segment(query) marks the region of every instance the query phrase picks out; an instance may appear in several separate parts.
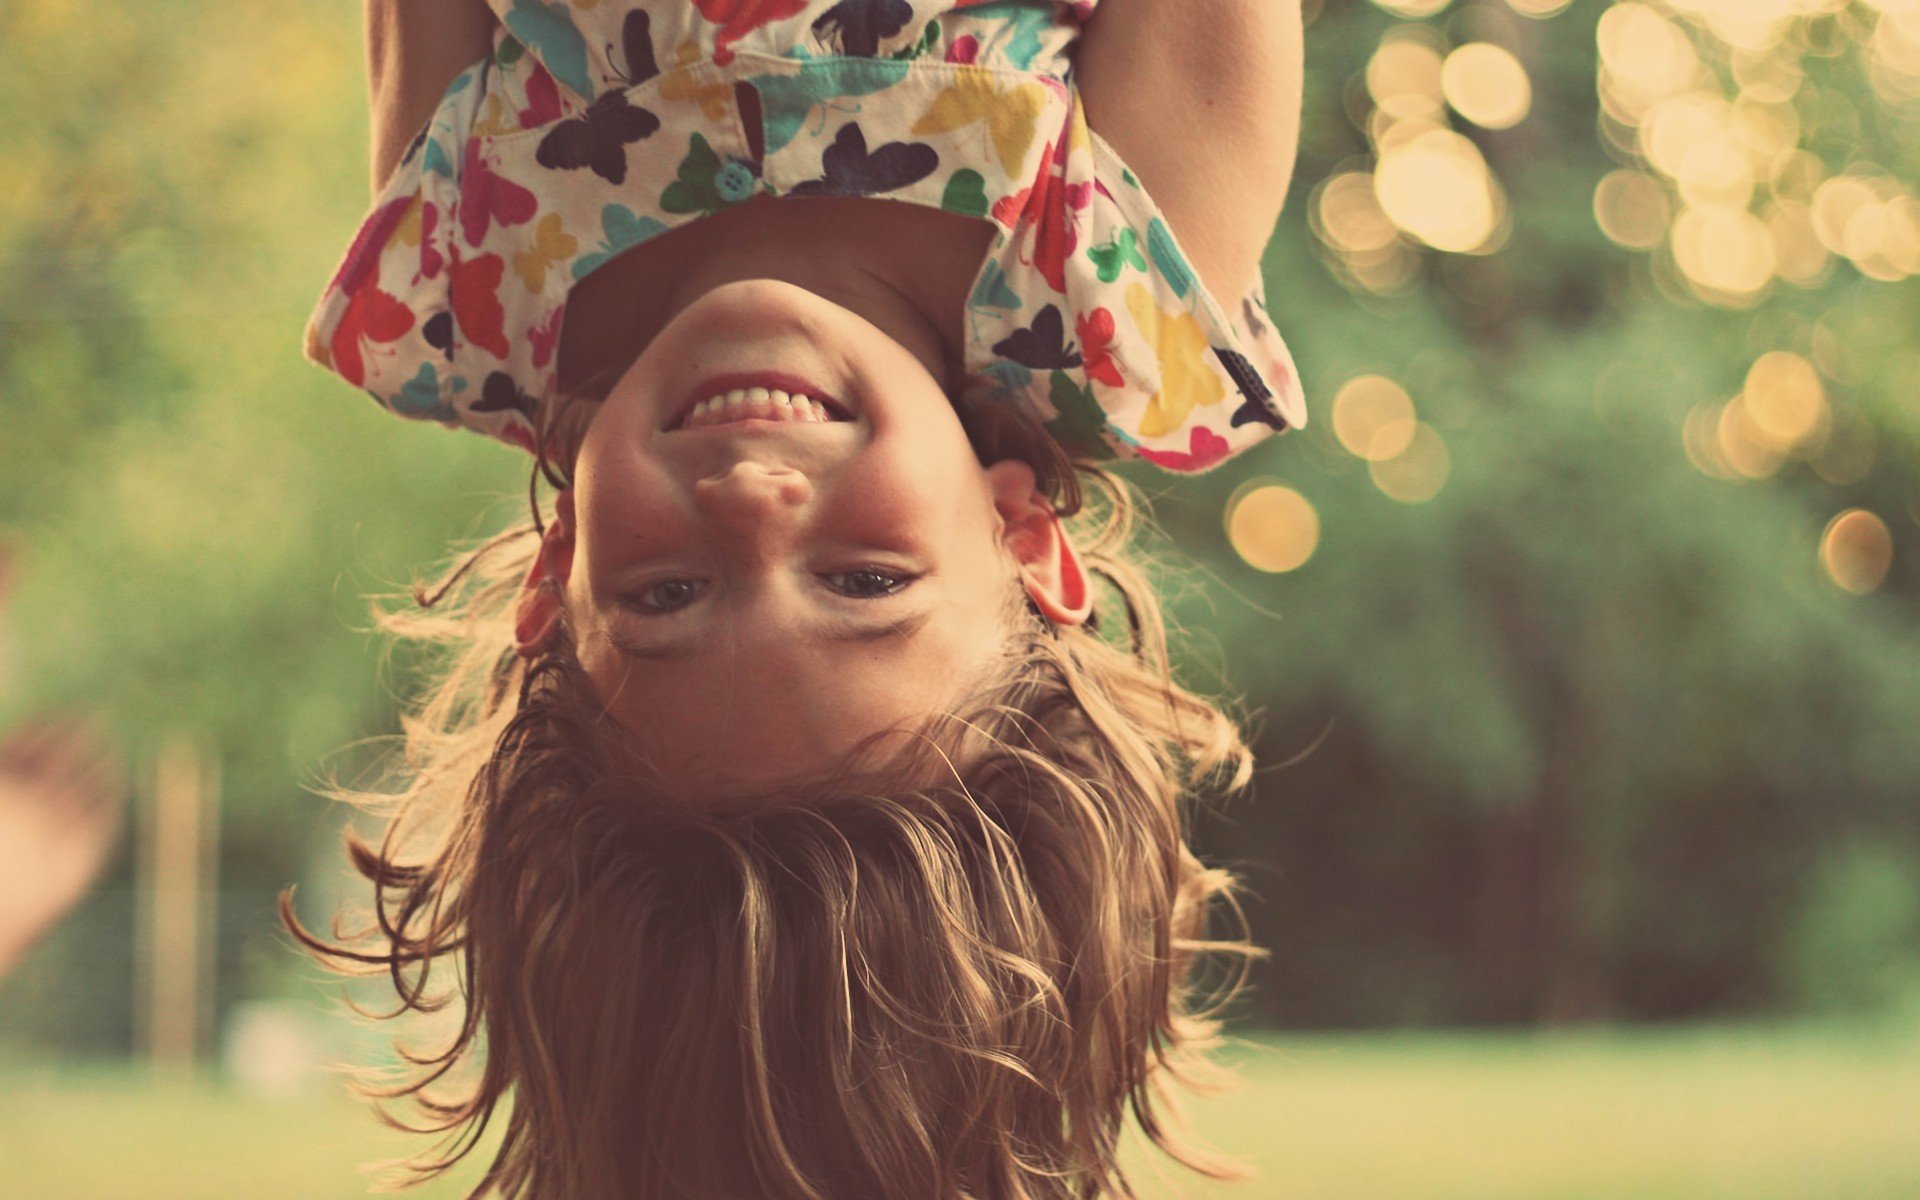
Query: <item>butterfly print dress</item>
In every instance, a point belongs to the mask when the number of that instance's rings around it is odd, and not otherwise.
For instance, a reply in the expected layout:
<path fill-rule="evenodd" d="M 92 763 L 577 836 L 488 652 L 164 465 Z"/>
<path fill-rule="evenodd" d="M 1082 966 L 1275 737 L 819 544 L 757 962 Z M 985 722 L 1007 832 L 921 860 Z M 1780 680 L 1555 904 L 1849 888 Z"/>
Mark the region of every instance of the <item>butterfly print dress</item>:
<path fill-rule="evenodd" d="M 1156 204 L 1108 144 L 1089 128 L 1073 79 L 1072 47 L 1096 0 L 577 0 L 490 0 L 501 22 L 493 53 L 455 79 L 358 232 L 308 327 L 307 353 L 400 415 L 464 426 L 528 447 L 543 398 L 554 394 L 561 323 L 572 286 L 624 249 L 760 194 L 868 196 L 919 203 L 993 223 L 997 234 L 975 277 L 966 313 L 965 388 L 1003 402 L 1028 404 L 1069 451 L 1095 459 L 1141 457 L 1175 473 L 1205 471 L 1277 430 L 1303 425 L 1306 411 L 1290 355 L 1269 321 L 1262 283 L 1224 305 L 1204 288 Z"/>

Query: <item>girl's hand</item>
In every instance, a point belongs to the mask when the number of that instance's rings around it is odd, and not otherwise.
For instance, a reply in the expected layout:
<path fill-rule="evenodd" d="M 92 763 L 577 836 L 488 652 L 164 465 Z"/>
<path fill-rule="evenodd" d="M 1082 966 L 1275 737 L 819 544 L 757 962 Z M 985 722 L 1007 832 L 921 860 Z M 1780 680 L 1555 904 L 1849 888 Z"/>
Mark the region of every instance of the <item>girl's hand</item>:
<path fill-rule="evenodd" d="M 81 721 L 35 721 L 0 740 L 0 976 L 84 895 L 110 856 L 124 819 L 124 775 L 101 734 Z"/>

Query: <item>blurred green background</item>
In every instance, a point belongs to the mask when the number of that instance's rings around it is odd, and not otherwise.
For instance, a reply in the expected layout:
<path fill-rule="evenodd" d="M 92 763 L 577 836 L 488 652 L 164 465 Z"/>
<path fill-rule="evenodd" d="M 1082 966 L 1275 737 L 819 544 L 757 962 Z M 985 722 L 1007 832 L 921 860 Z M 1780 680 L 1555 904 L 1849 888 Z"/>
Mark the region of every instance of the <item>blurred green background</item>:
<path fill-rule="evenodd" d="M 1195 1107 L 1201 1127 L 1262 1172 L 1242 1197 L 1891 1197 L 1920 1190 L 1920 373 L 1920 0 L 1309 0 L 1307 110 L 1297 182 L 1266 262 L 1272 312 L 1300 360 L 1314 423 L 1178 490 L 1147 472 L 1190 683 L 1239 696 L 1257 731 L 1263 774 L 1203 824 L 1203 851 L 1243 874 L 1254 937 L 1273 951 L 1238 1010 L 1248 1086 Z M 512 514 L 526 479 L 516 451 L 391 418 L 299 358 L 300 325 L 365 207 L 365 113 L 354 0 L 290 6 L 257 0 L 26 0 L 0 12 L 0 341 L 0 526 L 18 575 L 0 646 L 0 730 L 47 710 L 100 713 L 136 770 L 181 737 L 218 762 L 221 820 L 201 1069 L 181 1077 L 144 1068 L 140 877 L 130 836 L 91 897 L 0 986 L 0 1193 L 40 1197 L 356 1196 L 355 1163 L 408 1150 L 343 1101 L 317 1060 L 381 1061 L 383 1033 L 352 1027 L 276 929 L 274 891 L 300 881 L 304 915 L 322 921 L 338 896 L 342 812 L 307 789 L 364 761 L 363 740 L 391 732 L 404 677 L 369 633 L 368 604 Z"/>

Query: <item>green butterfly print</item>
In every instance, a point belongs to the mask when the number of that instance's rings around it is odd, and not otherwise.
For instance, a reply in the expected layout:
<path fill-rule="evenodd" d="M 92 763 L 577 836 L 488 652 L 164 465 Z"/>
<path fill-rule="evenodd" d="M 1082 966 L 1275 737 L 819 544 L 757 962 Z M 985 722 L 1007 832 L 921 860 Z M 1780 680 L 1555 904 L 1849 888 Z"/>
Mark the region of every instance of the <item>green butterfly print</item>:
<path fill-rule="evenodd" d="M 546 3 L 541 0 L 515 0 L 514 6 L 500 16 L 508 30 L 519 42 L 538 52 L 549 73 L 562 85 L 583 97 L 594 97 L 595 90 L 589 70 L 586 44 L 565 3 Z"/>
<path fill-rule="evenodd" d="M 693 133 L 689 151 L 679 166 L 677 180 L 669 185 L 661 195 L 660 206 L 665 212 L 711 214 L 751 196 L 758 187 L 757 176 L 748 164 L 729 159 L 724 163 L 701 134 Z"/>
<path fill-rule="evenodd" d="M 1166 278 L 1176 295 L 1184 299 L 1195 283 L 1192 270 L 1176 245 L 1172 232 L 1161 218 L 1156 216 L 1150 222 L 1148 230 L 1148 248 L 1162 276 Z"/>
<path fill-rule="evenodd" d="M 745 80 L 759 92 L 762 104 L 764 139 L 763 155 L 773 155 L 791 143 L 813 111 L 828 104 L 880 92 L 905 78 L 911 68 L 906 61 L 842 58 L 807 59 L 801 46 L 789 54 L 804 64 L 794 74 L 758 75 Z"/>
<path fill-rule="evenodd" d="M 932 54 L 939 46 L 941 31 L 938 21 L 929 21 L 925 27 L 921 39 L 915 44 L 905 47 L 889 56 L 892 60 L 905 61 L 925 57 Z"/>
<path fill-rule="evenodd" d="M 970 307 L 976 309 L 997 308 L 1017 311 L 1021 306 L 1021 298 L 1008 284 L 1003 270 L 998 262 L 988 262 L 982 271 L 976 288 L 969 302 Z"/>
<path fill-rule="evenodd" d="M 1094 397 L 1091 388 L 1078 385 L 1067 371 L 1055 369 L 1051 374 L 1049 400 L 1058 415 L 1044 426 L 1056 442 L 1069 452 L 1105 458 L 1111 453 L 1102 436 L 1108 425 L 1107 414 Z"/>
<path fill-rule="evenodd" d="M 991 2 L 970 6 L 967 15 L 1006 21 L 1014 31 L 1013 36 L 1006 41 L 1004 53 L 1012 65 L 1023 70 L 1030 68 L 1041 47 L 1040 33 L 1051 26 L 1055 19 L 1052 5 L 1045 3 L 1036 5 L 1030 0 L 990 0 Z"/>
<path fill-rule="evenodd" d="M 944 189 L 941 206 L 946 211 L 977 218 L 986 218 L 990 209 L 985 193 L 985 178 L 977 171 L 967 168 L 960 168 L 950 177 Z"/>
<path fill-rule="evenodd" d="M 390 406 L 395 412 L 409 417 L 447 422 L 457 420 L 457 415 L 451 404 L 442 398 L 440 381 L 435 366 L 424 362 L 414 377 L 401 386 L 390 402 Z M 450 396 L 465 390 L 466 381 L 458 376 L 448 381 L 447 392 Z"/>
<path fill-rule="evenodd" d="M 1114 283 L 1129 264 L 1144 272 L 1147 268 L 1146 261 L 1139 251 L 1136 232 L 1130 227 L 1123 227 L 1114 241 L 1090 247 L 1088 253 L 1097 266 L 1098 278 L 1105 283 Z"/>
<path fill-rule="evenodd" d="M 605 237 L 602 245 L 596 250 L 578 258 L 573 265 L 572 272 L 576 280 L 581 279 L 622 251 L 665 231 L 667 226 L 652 217 L 642 216 L 619 204 L 609 204 L 603 208 L 601 216 Z"/>

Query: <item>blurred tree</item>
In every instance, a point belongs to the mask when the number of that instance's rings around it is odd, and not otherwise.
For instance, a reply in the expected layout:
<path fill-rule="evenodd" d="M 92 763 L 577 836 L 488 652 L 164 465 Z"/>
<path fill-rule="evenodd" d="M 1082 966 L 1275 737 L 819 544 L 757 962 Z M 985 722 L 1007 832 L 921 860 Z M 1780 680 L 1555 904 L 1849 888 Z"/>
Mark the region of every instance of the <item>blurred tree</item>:
<path fill-rule="evenodd" d="M 1667 1016 L 1785 1004 L 1838 921 L 1826 976 L 1912 943 L 1877 884 L 1819 882 L 1844 845 L 1915 845 L 1920 676 L 1920 423 L 1915 410 L 1914 160 L 1920 5 L 1897 0 L 1663 0 L 1617 5 L 1534 0 L 1324 0 L 1311 27 L 1302 169 L 1267 264 L 1274 314 L 1306 371 L 1315 423 L 1223 473 L 1174 490 L 1145 474 L 1168 533 L 1207 575 L 1175 588 L 1196 682 L 1227 680 L 1262 717 L 1260 793 L 1208 824 L 1207 839 L 1249 872 L 1259 938 L 1275 949 L 1256 1012 L 1291 1024 Z M 356 4 L 44 2 L 0 7 L 0 106 L 32 117 L 0 127 L 0 392 L 9 423 L 0 528 L 23 544 L 17 705 L 104 708 L 134 755 L 185 725 L 225 754 L 223 1002 L 263 985 L 245 974 L 272 927 L 270 897 L 340 818 L 304 790 L 338 747 L 392 730 L 395 681 L 367 634 L 366 601 L 513 512 L 525 465 L 505 448 L 392 419 L 297 358 L 301 321 L 365 207 Z M 99 1047 L 125 1042 L 124 1016 L 107 1010 L 131 960 L 123 875 L 11 985 L 0 1026 Z M 1298 564 L 1268 575 L 1242 558 Z"/>
<path fill-rule="evenodd" d="M 1267 265 L 1276 317 L 1306 366 L 1318 424 L 1269 450 L 1264 464 L 1310 498 L 1308 531 L 1228 524 L 1248 560 L 1269 540 L 1305 537 L 1312 557 L 1278 578 L 1230 567 L 1220 582 L 1249 601 L 1193 596 L 1185 624 L 1239 648 L 1231 677 L 1266 707 L 1266 759 L 1288 759 L 1325 729 L 1315 752 L 1264 779 L 1258 801 L 1232 814 L 1232 840 L 1268 901 L 1258 929 L 1277 952 L 1260 1012 L 1283 1020 L 1325 1022 L 1671 1016 L 1773 1005 L 1790 990 L 1775 949 L 1826 846 L 1852 833 L 1913 843 L 1920 830 L 1920 645 L 1914 641 L 1920 426 L 1905 386 L 1920 256 L 1920 206 L 1895 179 L 1909 163 L 1918 89 L 1876 92 L 1884 28 L 1920 29 L 1920 7 L 1803 1 L 1593 5 L 1383 0 L 1327 4 L 1310 30 L 1310 113 L 1301 187 Z M 1219 545 L 1215 513 L 1248 491 L 1225 478 L 1162 511 L 1181 546 Z M 1880 205 L 1867 230 L 1815 220 L 1838 190 L 1847 203 Z M 1779 215 L 1807 196 L 1808 229 Z M 1846 509 L 1860 532 L 1822 525 Z"/>

